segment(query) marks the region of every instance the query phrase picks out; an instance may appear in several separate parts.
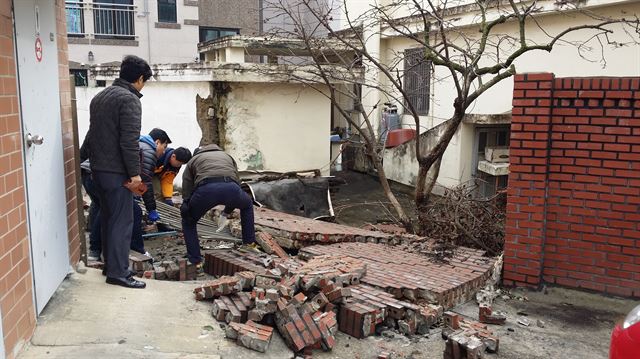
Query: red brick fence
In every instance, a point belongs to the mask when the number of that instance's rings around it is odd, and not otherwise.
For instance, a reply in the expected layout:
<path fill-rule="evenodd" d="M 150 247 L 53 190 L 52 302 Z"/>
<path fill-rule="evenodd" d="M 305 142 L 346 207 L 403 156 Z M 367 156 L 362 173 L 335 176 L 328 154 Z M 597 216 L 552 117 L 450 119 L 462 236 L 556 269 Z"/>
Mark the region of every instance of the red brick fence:
<path fill-rule="evenodd" d="M 511 131 L 510 162 L 504 271 L 504 284 L 509 285 L 523 285 L 537 287 L 544 282 L 626 296 L 640 297 L 640 78 L 556 78 L 552 73 L 516 75 L 515 79 Z"/>

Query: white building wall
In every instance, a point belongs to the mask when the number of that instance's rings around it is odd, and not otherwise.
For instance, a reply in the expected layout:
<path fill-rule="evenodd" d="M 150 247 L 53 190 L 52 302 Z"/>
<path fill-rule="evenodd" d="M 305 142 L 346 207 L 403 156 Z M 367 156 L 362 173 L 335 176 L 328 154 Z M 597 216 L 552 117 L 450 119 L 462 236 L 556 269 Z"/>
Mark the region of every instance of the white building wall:
<path fill-rule="evenodd" d="M 330 132 L 330 108 L 328 99 L 314 90 L 301 85 L 265 83 L 234 83 L 228 97 L 228 108 L 226 128 L 226 151 L 237 160 L 239 170 L 260 169 L 284 172 L 298 170 L 321 169 L 323 174 L 329 174 L 330 150 L 329 136 Z M 172 140 L 171 147 L 186 147 L 193 151 L 199 144 L 202 134 L 196 118 L 196 96 L 206 97 L 210 95 L 210 82 L 161 82 L 149 81 L 142 91 L 142 133 L 147 134 L 154 126 L 165 130 Z M 91 99 L 104 88 L 88 87 L 76 87 L 79 137 L 81 144 L 89 128 L 89 107 Z M 175 183 L 181 185 L 181 173 Z"/>
<path fill-rule="evenodd" d="M 125 55 L 135 55 L 143 58 L 152 64 L 171 63 L 183 63 L 194 62 L 198 57 L 197 45 L 199 40 L 199 27 L 195 25 L 186 25 L 184 20 L 198 20 L 198 6 L 184 6 L 184 1 L 176 1 L 177 7 L 177 22 L 181 29 L 155 28 L 158 21 L 158 9 L 157 0 L 135 0 L 136 12 L 134 17 L 137 46 L 111 45 L 102 45 L 93 40 L 91 44 L 82 44 L 74 43 L 74 38 L 70 38 L 69 51 L 69 60 L 86 64 L 98 64 L 122 60 Z M 93 33 L 92 21 L 85 21 L 85 33 Z M 94 61 L 89 63 L 88 54 L 90 50 L 94 56 Z M 92 16 L 90 11 L 85 11 L 85 19 Z"/>
<path fill-rule="evenodd" d="M 147 83 L 142 91 L 142 133 L 147 134 L 152 128 L 157 127 L 166 131 L 173 143 L 169 146 L 173 148 L 186 147 L 193 151 L 199 144 L 202 133 L 196 119 L 196 96 L 207 97 L 210 93 L 209 82 L 156 82 L 152 81 Z M 105 88 L 99 87 L 76 87 L 78 118 L 78 132 L 81 144 L 89 128 L 89 107 L 91 99 Z M 181 184 L 181 173 L 176 179 L 176 184 Z"/>
<path fill-rule="evenodd" d="M 591 53 L 585 49 L 579 54 L 575 46 L 560 44 L 550 53 L 542 51 L 531 52 L 515 62 L 517 73 L 538 72 L 552 72 L 558 77 L 631 76 L 640 76 L 640 49 L 636 46 L 624 46 L 604 45 L 605 63 L 600 62 L 599 44 L 595 42 Z M 453 186 L 471 179 L 472 169 L 472 150 L 474 138 L 474 125 L 463 124 L 453 138 L 444 155 L 438 183 L 445 186 Z M 431 101 L 429 115 L 421 117 L 421 132 L 446 120 L 453 114 L 453 104 L 456 94 L 454 83 L 447 79 L 448 71 L 441 67 L 437 67 L 431 83 Z M 506 79 L 486 92 L 469 108 L 468 112 L 475 114 L 500 114 L 510 111 L 512 106 L 513 79 Z M 593 20 L 579 14 L 568 15 L 559 13 L 538 18 L 538 22 L 550 35 L 572 26 L 582 25 Z M 402 70 L 401 56 L 404 49 L 419 46 L 417 42 L 403 38 L 398 37 L 383 39 L 381 49 L 386 64 L 398 61 Z M 605 17 L 623 17 L 627 14 L 640 14 L 640 2 L 630 2 L 626 4 L 589 9 Z M 548 37 L 534 24 L 530 24 L 527 32 L 529 40 L 540 43 L 548 41 Z M 629 41 L 628 35 L 617 26 L 612 26 L 615 32 L 608 37 L 612 41 L 624 42 Z M 508 23 L 495 28 L 497 33 L 513 34 L 518 32 L 516 23 Z M 594 33 L 583 30 L 572 35 L 569 40 L 584 39 Z M 389 178 L 411 185 L 410 176 L 406 173 Z M 415 127 L 413 119 L 405 116 L 402 123 L 407 127 Z M 476 27 L 461 28 L 471 37 L 476 31 Z M 394 174 L 405 170 L 390 170 Z"/>
<path fill-rule="evenodd" d="M 292 84 L 282 84 L 234 83 L 228 97 L 228 121 L 226 125 L 226 150 L 236 159 L 240 170 L 263 169 L 283 172 L 299 170 L 321 169 L 323 174 L 329 174 L 330 150 L 329 136 L 330 132 L 330 102 L 325 96 L 308 87 Z"/>

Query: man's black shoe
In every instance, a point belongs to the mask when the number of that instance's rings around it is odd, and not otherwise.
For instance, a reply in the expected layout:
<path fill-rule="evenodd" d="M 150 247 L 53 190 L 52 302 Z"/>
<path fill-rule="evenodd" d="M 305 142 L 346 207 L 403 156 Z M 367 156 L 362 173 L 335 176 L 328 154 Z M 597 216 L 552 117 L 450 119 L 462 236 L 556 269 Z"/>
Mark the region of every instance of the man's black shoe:
<path fill-rule="evenodd" d="M 146 283 L 136 280 L 131 277 L 125 278 L 113 278 L 107 277 L 106 279 L 106 283 L 115 285 L 119 285 L 124 287 L 131 288 L 142 289 L 146 287 Z"/>

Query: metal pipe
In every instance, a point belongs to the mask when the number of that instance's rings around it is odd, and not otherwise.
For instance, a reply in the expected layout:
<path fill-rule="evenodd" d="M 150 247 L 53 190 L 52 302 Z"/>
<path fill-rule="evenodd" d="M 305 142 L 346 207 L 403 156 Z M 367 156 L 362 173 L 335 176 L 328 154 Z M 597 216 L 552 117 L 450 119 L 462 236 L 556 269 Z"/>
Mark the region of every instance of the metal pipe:
<path fill-rule="evenodd" d="M 147 35 L 147 46 L 148 54 L 147 61 L 150 65 L 152 63 L 151 52 L 151 36 L 150 17 L 149 0 L 144 0 L 144 16 L 146 17 Z"/>

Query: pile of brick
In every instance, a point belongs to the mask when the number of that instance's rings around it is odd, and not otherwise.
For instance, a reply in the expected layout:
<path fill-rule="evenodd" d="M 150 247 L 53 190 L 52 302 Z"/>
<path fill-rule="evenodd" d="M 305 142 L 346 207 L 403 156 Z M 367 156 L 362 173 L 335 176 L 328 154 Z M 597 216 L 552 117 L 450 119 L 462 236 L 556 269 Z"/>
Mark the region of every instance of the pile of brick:
<path fill-rule="evenodd" d="M 275 242 L 281 247 L 291 249 L 298 249 L 314 243 L 322 243 L 327 244 L 345 242 L 360 242 L 397 244 L 417 238 L 406 234 L 391 234 L 379 231 L 369 230 L 332 223 L 319 221 L 262 208 L 256 208 L 254 212 L 255 218 L 255 226 L 257 231 L 270 234 Z M 241 239 L 241 228 L 239 220 L 232 220 L 230 226 L 231 234 Z"/>
<path fill-rule="evenodd" d="M 406 335 L 419 334 L 427 334 L 430 327 L 434 325 L 442 315 L 443 309 L 440 305 L 424 304 L 415 304 L 395 299 L 391 294 L 364 284 L 361 284 L 350 288 L 352 295 L 340 309 L 339 321 L 341 331 L 358 338 L 362 338 L 374 334 L 376 325 L 381 324 L 391 328 L 398 328 L 401 333 Z"/>
<path fill-rule="evenodd" d="M 394 247 L 380 244 L 364 243 L 342 243 L 338 245 L 316 245 L 300 249 L 299 256 L 304 259 L 310 259 L 317 256 L 326 255 L 338 256 L 342 255 L 347 256 L 360 260 L 368 266 L 367 274 L 361 278 L 362 283 L 381 289 L 394 295 L 395 299 L 402 299 L 413 302 L 419 300 L 425 300 L 431 303 L 437 303 L 447 309 L 471 299 L 474 293 L 483 286 L 491 276 L 495 259 L 484 257 L 482 251 L 461 247 L 457 249 L 455 255 L 446 263 L 436 263 L 425 260 L 424 256 L 404 251 Z"/>
<path fill-rule="evenodd" d="M 315 349 L 321 349 L 327 351 L 331 350 L 335 344 L 335 335 L 338 329 L 337 325 L 336 316 L 333 311 L 327 311 L 328 300 L 321 294 L 317 294 L 323 297 L 321 306 L 314 300 L 309 302 L 307 297 L 301 292 L 288 301 L 282 297 L 278 302 L 278 308 L 276 312 L 276 325 L 283 338 L 290 348 L 296 352 Z"/>
<path fill-rule="evenodd" d="M 444 327 L 442 331 L 442 337 L 446 340 L 446 344 L 444 354 L 444 359 L 477 359 L 482 357 L 485 351 L 493 353 L 498 352 L 499 340 L 492 332 L 488 330 L 487 326 L 478 322 L 463 318 L 458 314 L 451 312 L 446 312 L 444 315 Z"/>
<path fill-rule="evenodd" d="M 268 348 L 272 337 L 273 329 L 268 326 L 258 324 L 252 321 L 249 321 L 245 324 L 233 322 L 226 329 L 226 338 L 237 340 L 238 343 L 245 347 L 264 353 Z"/>
<path fill-rule="evenodd" d="M 204 263 L 204 271 L 209 274 L 215 276 L 234 275 L 236 272 L 245 271 L 253 272 L 259 274 L 265 274 L 267 265 L 274 259 L 270 256 L 251 252 L 244 252 L 236 250 L 216 250 L 205 254 Z"/>
<path fill-rule="evenodd" d="M 476 251 L 463 249 L 450 263 L 430 263 L 423 257 L 379 244 L 341 243 L 324 246 L 313 246 L 302 249 L 298 257 L 281 257 L 274 251 L 272 255 L 234 250 L 216 250 L 205 254 L 205 271 L 220 278 L 193 289 L 197 300 L 213 300 L 212 314 L 218 320 L 230 323 L 273 323 L 289 347 L 296 352 L 307 353 L 315 349 L 331 350 L 335 344 L 335 333 L 339 330 L 359 339 L 376 334 L 376 328 L 387 327 L 397 329 L 405 335 L 424 334 L 442 317 L 443 311 L 462 298 L 471 296 L 484 277 L 490 275 L 492 260 L 481 257 Z M 459 333 L 455 333 L 454 340 L 461 333 L 468 336 L 471 329 L 483 344 L 483 350 L 488 346 L 490 335 L 464 321 L 458 321 Z M 241 344 L 251 348 L 265 348 L 268 344 L 266 336 L 251 336 L 251 344 Z M 242 328 L 235 324 L 231 337 Z"/>
<path fill-rule="evenodd" d="M 149 279 L 182 281 L 189 280 L 195 280 L 197 276 L 197 270 L 196 266 L 188 263 L 186 259 L 181 259 L 177 261 L 171 261 L 153 262 L 153 258 L 137 252 L 131 251 L 129 255 L 129 260 L 130 268 L 135 272 L 137 276 Z"/>
<path fill-rule="evenodd" d="M 363 263 L 348 257 L 330 257 L 320 258 L 304 263 L 292 258 L 263 261 L 260 255 L 234 251 L 222 252 L 216 251 L 207 255 L 207 268 L 218 273 L 231 273 L 236 271 L 232 276 L 224 276 L 195 288 L 194 293 L 197 300 L 214 299 L 212 313 L 215 319 L 229 323 L 254 323 L 265 320 L 265 316 L 270 316 L 275 322 L 280 333 L 289 346 L 297 352 L 315 349 L 331 350 L 335 344 L 335 334 L 339 328 L 336 318 L 338 307 L 351 294 L 346 285 L 357 283 L 366 270 Z M 242 345 L 259 351 L 267 347 L 270 337 L 252 334 L 243 340 L 237 339 Z M 233 338 L 240 338 L 238 332 L 254 330 L 253 324 L 248 328 L 233 324 L 233 329 L 228 330 L 228 337 Z M 263 267 L 260 274 L 244 271 L 237 271 L 255 265 L 259 256 L 261 263 L 269 263 L 269 267 Z"/>

